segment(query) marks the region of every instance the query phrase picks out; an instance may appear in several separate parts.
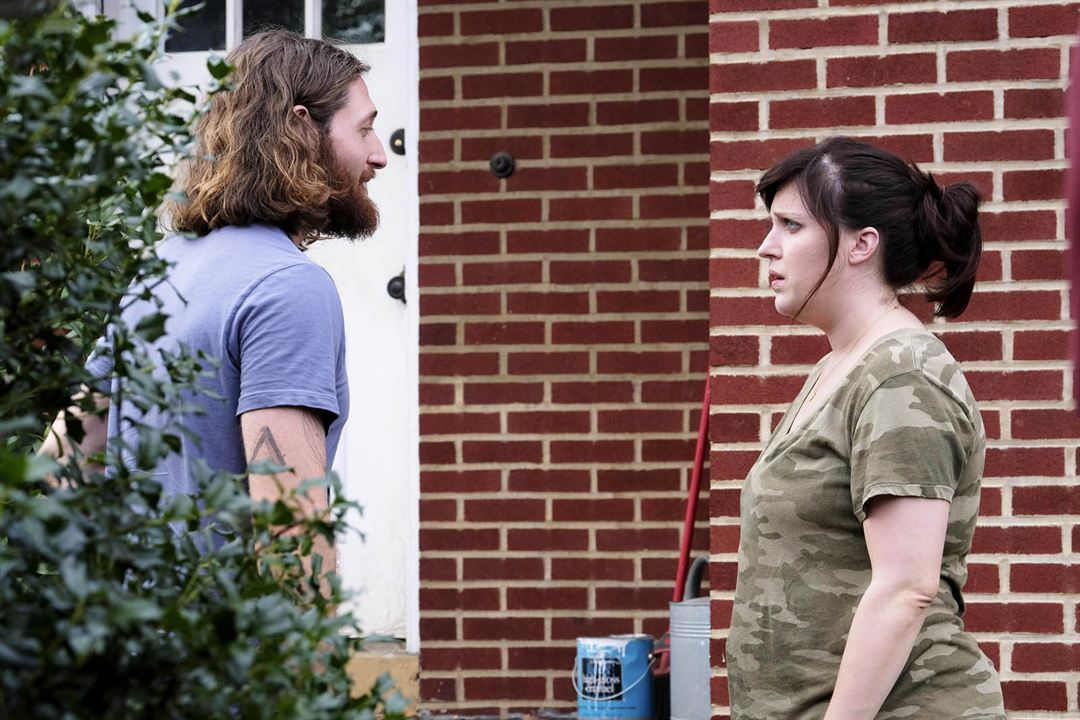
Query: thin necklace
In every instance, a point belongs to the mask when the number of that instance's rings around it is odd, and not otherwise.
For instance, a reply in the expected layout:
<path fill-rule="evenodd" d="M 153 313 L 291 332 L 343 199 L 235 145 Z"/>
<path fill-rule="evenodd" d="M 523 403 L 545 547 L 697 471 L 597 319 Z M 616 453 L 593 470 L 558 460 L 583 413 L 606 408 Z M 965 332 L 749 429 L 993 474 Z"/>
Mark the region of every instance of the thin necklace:
<path fill-rule="evenodd" d="M 894 302 L 887 310 L 876 318 L 856 339 L 850 346 L 848 351 L 837 357 L 841 357 L 845 360 L 849 357 L 851 352 L 857 347 L 862 339 L 882 320 L 891 313 L 899 308 L 899 304 Z M 824 386 L 825 382 L 842 363 L 839 359 L 838 361 L 821 374 L 815 381 L 806 399 L 812 401 L 816 396 L 819 387 Z"/>

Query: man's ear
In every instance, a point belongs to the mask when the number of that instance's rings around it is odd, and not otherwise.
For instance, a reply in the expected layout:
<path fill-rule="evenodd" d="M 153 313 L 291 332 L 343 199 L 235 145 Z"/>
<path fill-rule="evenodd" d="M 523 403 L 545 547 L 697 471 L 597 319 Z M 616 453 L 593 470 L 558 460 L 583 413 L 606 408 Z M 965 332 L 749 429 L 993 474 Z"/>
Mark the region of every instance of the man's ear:
<path fill-rule="evenodd" d="M 880 241 L 879 235 L 876 229 L 872 227 L 866 227 L 853 234 L 853 241 L 848 250 L 848 259 L 850 264 L 857 265 L 864 263 L 874 257 L 879 247 Z"/>
<path fill-rule="evenodd" d="M 302 119 L 308 118 L 310 114 L 308 110 L 305 106 L 297 104 L 299 105 L 295 105 L 291 108 L 291 112 L 298 117 Z"/>

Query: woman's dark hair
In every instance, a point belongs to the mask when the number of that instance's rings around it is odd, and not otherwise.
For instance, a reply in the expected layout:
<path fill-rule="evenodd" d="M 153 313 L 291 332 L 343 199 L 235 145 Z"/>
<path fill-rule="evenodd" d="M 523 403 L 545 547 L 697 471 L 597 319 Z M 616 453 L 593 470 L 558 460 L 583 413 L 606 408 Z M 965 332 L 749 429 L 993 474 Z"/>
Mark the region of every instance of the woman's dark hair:
<path fill-rule="evenodd" d="M 793 181 L 808 211 L 825 230 L 829 241 L 829 260 L 826 270 L 806 300 L 814 295 L 833 266 L 838 252 L 840 229 L 876 228 L 880 238 L 884 281 L 896 291 L 924 279 L 929 300 L 939 304 L 936 315 L 954 318 L 963 312 L 970 299 L 981 254 L 982 241 L 978 223 L 979 192 L 967 181 L 942 187 L 929 174 L 883 150 L 847 137 L 834 137 L 785 157 L 762 176 L 755 189 L 769 209 L 779 190 Z"/>

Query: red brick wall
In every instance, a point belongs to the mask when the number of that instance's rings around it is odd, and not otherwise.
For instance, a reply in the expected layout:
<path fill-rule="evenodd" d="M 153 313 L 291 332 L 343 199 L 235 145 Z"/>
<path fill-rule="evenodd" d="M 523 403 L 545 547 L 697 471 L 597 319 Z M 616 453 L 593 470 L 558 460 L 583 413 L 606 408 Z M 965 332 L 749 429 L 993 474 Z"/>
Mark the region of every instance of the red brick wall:
<path fill-rule="evenodd" d="M 712 547 L 714 590 L 714 712 L 727 717 L 723 640 L 729 620 L 737 544 L 737 494 L 740 483 L 776 417 L 790 401 L 825 345 L 812 329 L 787 325 L 776 315 L 755 250 L 765 231 L 764 210 L 756 205 L 751 186 L 764 168 L 785 153 L 835 132 L 871 139 L 928 168 L 945 182 L 963 176 L 984 191 L 985 258 L 973 303 L 958 321 L 933 325 L 961 361 L 981 407 L 990 437 L 981 518 L 970 563 L 966 622 L 1001 670 L 1010 717 L 1078 717 L 1080 550 L 1080 492 L 1075 482 L 1080 424 L 1068 400 L 1071 396 L 1061 183 L 1065 159 L 1062 105 L 1070 49 L 1078 26 L 1077 3 L 979 0 L 956 3 L 888 2 L 863 0 L 712 0 L 710 21 L 711 83 L 711 305 L 713 382 Z"/>
<path fill-rule="evenodd" d="M 477 715 L 575 707 L 569 680 L 577 636 L 664 631 L 707 366 L 708 318 L 708 111 L 708 2 L 530 0 L 521 2 L 420 2 L 421 550 L 421 705 L 432 712 Z M 487 161 L 499 150 L 515 155 L 518 170 L 506 181 L 491 176 Z M 697 553 L 707 552 L 707 509 L 702 498 Z"/>

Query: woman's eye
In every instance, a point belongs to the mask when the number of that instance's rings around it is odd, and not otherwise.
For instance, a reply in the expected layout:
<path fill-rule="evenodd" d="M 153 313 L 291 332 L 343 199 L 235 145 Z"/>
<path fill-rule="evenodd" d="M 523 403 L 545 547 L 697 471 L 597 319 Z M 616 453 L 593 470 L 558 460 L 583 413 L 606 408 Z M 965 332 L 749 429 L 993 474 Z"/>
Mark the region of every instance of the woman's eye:
<path fill-rule="evenodd" d="M 790 232 L 794 232 L 798 230 L 801 226 L 797 222 L 790 220 L 785 219 L 783 222 L 786 230 Z"/>

